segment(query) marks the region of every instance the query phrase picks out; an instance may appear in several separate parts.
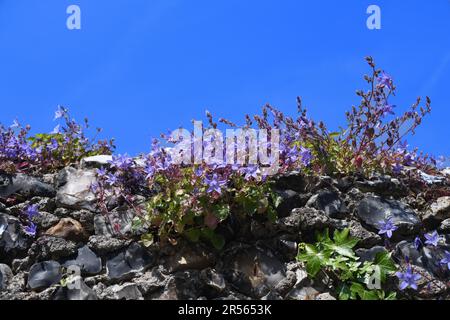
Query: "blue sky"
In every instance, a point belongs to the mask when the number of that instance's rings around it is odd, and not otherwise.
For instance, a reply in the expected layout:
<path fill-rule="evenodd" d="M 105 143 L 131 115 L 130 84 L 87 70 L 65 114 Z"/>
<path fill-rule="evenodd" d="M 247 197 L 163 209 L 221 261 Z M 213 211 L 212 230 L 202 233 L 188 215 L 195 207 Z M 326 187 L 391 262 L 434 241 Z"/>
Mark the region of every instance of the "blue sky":
<path fill-rule="evenodd" d="M 254 114 L 267 102 L 290 114 L 295 115 L 295 97 L 300 94 L 315 120 L 324 120 L 332 130 L 345 123 L 344 112 L 359 101 L 353 92 L 363 86 L 362 75 L 368 71 L 364 59 L 365 55 L 372 55 L 379 66 L 392 75 L 398 86 L 398 93 L 393 102 L 401 112 L 414 102 L 417 96 L 429 95 L 433 102 L 433 112 L 409 143 L 435 155 L 449 155 L 450 87 L 450 0 L 350 0 L 346 1 L 254 0 L 116 0 L 0 0 L 0 122 L 8 124 L 15 118 L 32 126 L 34 132 L 49 132 L 54 128 L 53 113 L 58 104 L 68 106 L 77 119 L 88 117 L 93 125 L 104 128 L 103 137 L 116 137 L 118 152 L 134 154 L 148 151 L 151 138 L 162 132 L 182 126 L 189 128 L 191 119 L 201 119 L 206 108 L 216 115 L 238 121 L 245 113 Z M 366 29 L 366 8 L 371 4 L 380 5 L 382 12 L 382 30 Z M 66 8 L 72 4 L 80 5 L 82 15 L 82 30 L 66 29 Z"/>

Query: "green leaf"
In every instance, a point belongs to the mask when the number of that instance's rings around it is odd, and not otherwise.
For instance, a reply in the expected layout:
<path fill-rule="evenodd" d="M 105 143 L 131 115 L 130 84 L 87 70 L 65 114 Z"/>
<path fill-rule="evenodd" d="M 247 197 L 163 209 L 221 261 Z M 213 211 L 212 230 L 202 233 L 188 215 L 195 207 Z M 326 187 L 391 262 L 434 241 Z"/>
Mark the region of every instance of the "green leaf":
<path fill-rule="evenodd" d="M 220 204 L 216 206 L 215 205 L 215 209 L 214 213 L 218 219 L 219 218 L 221 222 L 222 221 L 229 217 L 230 212 L 230 208 L 228 204 Z"/>
<path fill-rule="evenodd" d="M 141 240 L 142 244 L 146 247 L 150 247 L 154 242 L 154 239 L 152 234 L 144 234 L 143 236 L 142 234 Z"/>
<path fill-rule="evenodd" d="M 350 288 L 350 290 L 353 294 L 353 296 L 356 294 L 358 296 L 363 300 L 379 300 L 378 294 L 376 290 L 372 291 L 366 290 L 364 286 L 363 285 L 359 283 L 353 282 Z"/>
<path fill-rule="evenodd" d="M 344 284 L 340 286 L 338 292 L 338 296 L 339 300 L 349 300 L 351 296 L 351 292 L 349 286 L 345 284 Z"/>
<path fill-rule="evenodd" d="M 315 277 L 322 267 L 324 265 L 325 265 L 329 257 L 329 255 L 325 252 L 319 252 L 315 246 L 308 244 L 304 244 L 304 252 L 298 255 L 297 259 L 306 263 L 306 270 L 309 275 L 313 278 Z"/>
<path fill-rule="evenodd" d="M 218 250 L 220 250 L 224 247 L 225 243 L 225 240 L 223 236 L 219 234 L 208 228 L 203 228 L 202 231 L 202 236 L 208 240 L 209 240 L 212 245 Z"/>
<path fill-rule="evenodd" d="M 380 252 L 376 254 L 374 261 L 374 265 L 379 268 L 380 276 L 382 283 L 386 280 L 387 275 L 389 275 L 395 272 L 396 268 L 395 264 L 391 258 L 391 253 L 384 251 L 385 252 Z"/>
<path fill-rule="evenodd" d="M 202 233 L 200 229 L 196 228 L 192 228 L 192 229 L 185 230 L 184 233 L 185 235 L 188 239 L 189 240 L 193 242 L 198 242 Z"/>

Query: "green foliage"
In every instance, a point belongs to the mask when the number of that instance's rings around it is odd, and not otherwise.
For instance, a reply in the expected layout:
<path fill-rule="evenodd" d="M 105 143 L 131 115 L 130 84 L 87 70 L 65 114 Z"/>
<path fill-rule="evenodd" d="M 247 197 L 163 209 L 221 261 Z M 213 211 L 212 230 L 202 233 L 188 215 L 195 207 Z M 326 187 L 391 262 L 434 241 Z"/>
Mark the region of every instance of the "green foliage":
<path fill-rule="evenodd" d="M 349 236 L 349 229 L 345 229 L 341 231 L 336 230 L 331 239 L 328 230 L 325 230 L 323 234 L 318 234 L 316 244 L 300 244 L 297 260 L 305 263 L 307 271 L 310 277 L 315 278 L 320 272 L 324 272 L 331 279 L 336 282 L 336 287 L 339 287 L 338 293 L 339 299 L 346 300 L 351 299 L 374 300 L 384 299 L 387 300 L 395 299 L 395 293 L 386 294 L 381 288 L 381 285 L 385 283 L 388 276 L 390 276 L 396 269 L 394 262 L 392 261 L 390 253 L 386 251 L 378 253 L 372 262 L 365 261 L 364 263 L 360 262 L 353 249 L 358 244 L 358 239 Z M 373 280 L 378 281 L 380 285 L 378 289 L 371 289 Z"/>
<path fill-rule="evenodd" d="M 161 240 L 172 240 L 178 235 L 183 236 L 189 240 L 195 242 L 203 240 L 208 242 L 218 249 L 224 248 L 225 240 L 216 230 L 217 226 L 229 218 L 232 214 L 244 216 L 249 216 L 259 214 L 264 215 L 273 222 L 276 218 L 275 207 L 279 200 L 270 187 L 270 183 L 255 179 L 247 180 L 237 173 L 229 175 L 230 181 L 222 188 L 221 192 L 209 192 L 203 176 L 198 177 L 194 172 L 193 168 L 187 167 L 179 169 L 176 175 L 168 177 L 164 172 L 156 173 L 150 183 L 159 187 L 159 192 L 148 199 L 147 206 L 147 213 L 144 217 L 136 218 L 135 227 L 145 225 L 150 226 Z M 207 168 L 204 175 L 208 175 Z"/>

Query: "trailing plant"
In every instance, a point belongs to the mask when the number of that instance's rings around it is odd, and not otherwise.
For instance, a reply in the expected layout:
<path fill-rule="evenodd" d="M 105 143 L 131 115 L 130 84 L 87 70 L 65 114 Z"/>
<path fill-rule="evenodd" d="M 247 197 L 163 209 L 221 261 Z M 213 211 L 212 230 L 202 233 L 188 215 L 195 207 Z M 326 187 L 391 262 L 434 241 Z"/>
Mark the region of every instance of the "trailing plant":
<path fill-rule="evenodd" d="M 300 243 L 297 260 L 305 263 L 307 272 L 310 277 L 315 278 L 319 273 L 323 273 L 327 278 L 334 282 L 334 286 L 339 288 L 337 294 L 339 299 L 346 300 L 350 299 L 377 300 L 384 299 L 389 300 L 397 298 L 394 292 L 387 293 L 381 288 L 388 278 L 396 271 L 396 267 L 391 258 L 391 254 L 386 251 L 377 253 L 373 261 L 367 261 L 361 262 L 359 258 L 355 254 L 353 248 L 358 244 L 358 239 L 349 236 L 349 229 L 344 229 L 341 231 L 336 230 L 331 239 L 328 229 L 321 234 L 318 234 L 316 243 L 312 244 Z"/>
<path fill-rule="evenodd" d="M 107 141 L 92 139 L 87 138 L 86 132 L 89 128 L 89 124 L 86 118 L 83 125 L 79 125 L 75 120 L 70 118 L 69 112 L 66 108 L 59 106 L 55 114 L 55 120 L 63 121 L 57 125 L 51 133 L 42 133 L 34 135 L 30 135 L 30 126 L 23 127 L 16 119 L 8 129 L 0 124 L 0 170 L 12 173 L 19 171 L 35 173 L 42 173 L 53 172 L 71 164 L 79 162 L 82 158 L 95 155 L 104 154 L 111 154 L 114 150 L 113 140 Z M 100 133 L 101 129 L 97 128 L 96 133 Z"/>

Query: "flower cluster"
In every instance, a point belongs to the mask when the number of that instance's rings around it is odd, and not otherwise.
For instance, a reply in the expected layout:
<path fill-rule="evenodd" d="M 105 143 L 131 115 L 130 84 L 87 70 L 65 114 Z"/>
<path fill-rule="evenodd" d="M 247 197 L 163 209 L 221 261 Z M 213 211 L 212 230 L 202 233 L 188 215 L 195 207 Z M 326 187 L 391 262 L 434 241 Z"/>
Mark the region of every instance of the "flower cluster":
<path fill-rule="evenodd" d="M 23 229 L 26 234 L 32 237 L 35 237 L 37 232 L 37 228 L 36 224 L 32 221 L 34 217 L 39 215 L 40 214 L 37 206 L 32 204 L 27 207 L 21 212 L 21 219 L 23 222 Z"/>
<path fill-rule="evenodd" d="M 55 113 L 54 121 L 61 121 L 49 134 L 37 134 L 33 136 L 30 135 L 30 126 L 23 127 L 16 119 L 11 126 L 7 127 L 0 125 L 0 170 L 9 172 L 24 171 L 32 171 L 43 172 L 54 171 L 72 163 L 75 163 L 84 157 L 99 154 L 110 154 L 114 149 L 113 142 L 100 141 L 94 142 L 95 138 L 91 140 L 86 137 L 85 131 L 89 126 L 86 118 L 83 126 L 79 125 L 75 120 L 71 119 L 67 109 L 63 107 L 59 106 Z M 102 130 L 97 129 L 97 134 Z"/>

